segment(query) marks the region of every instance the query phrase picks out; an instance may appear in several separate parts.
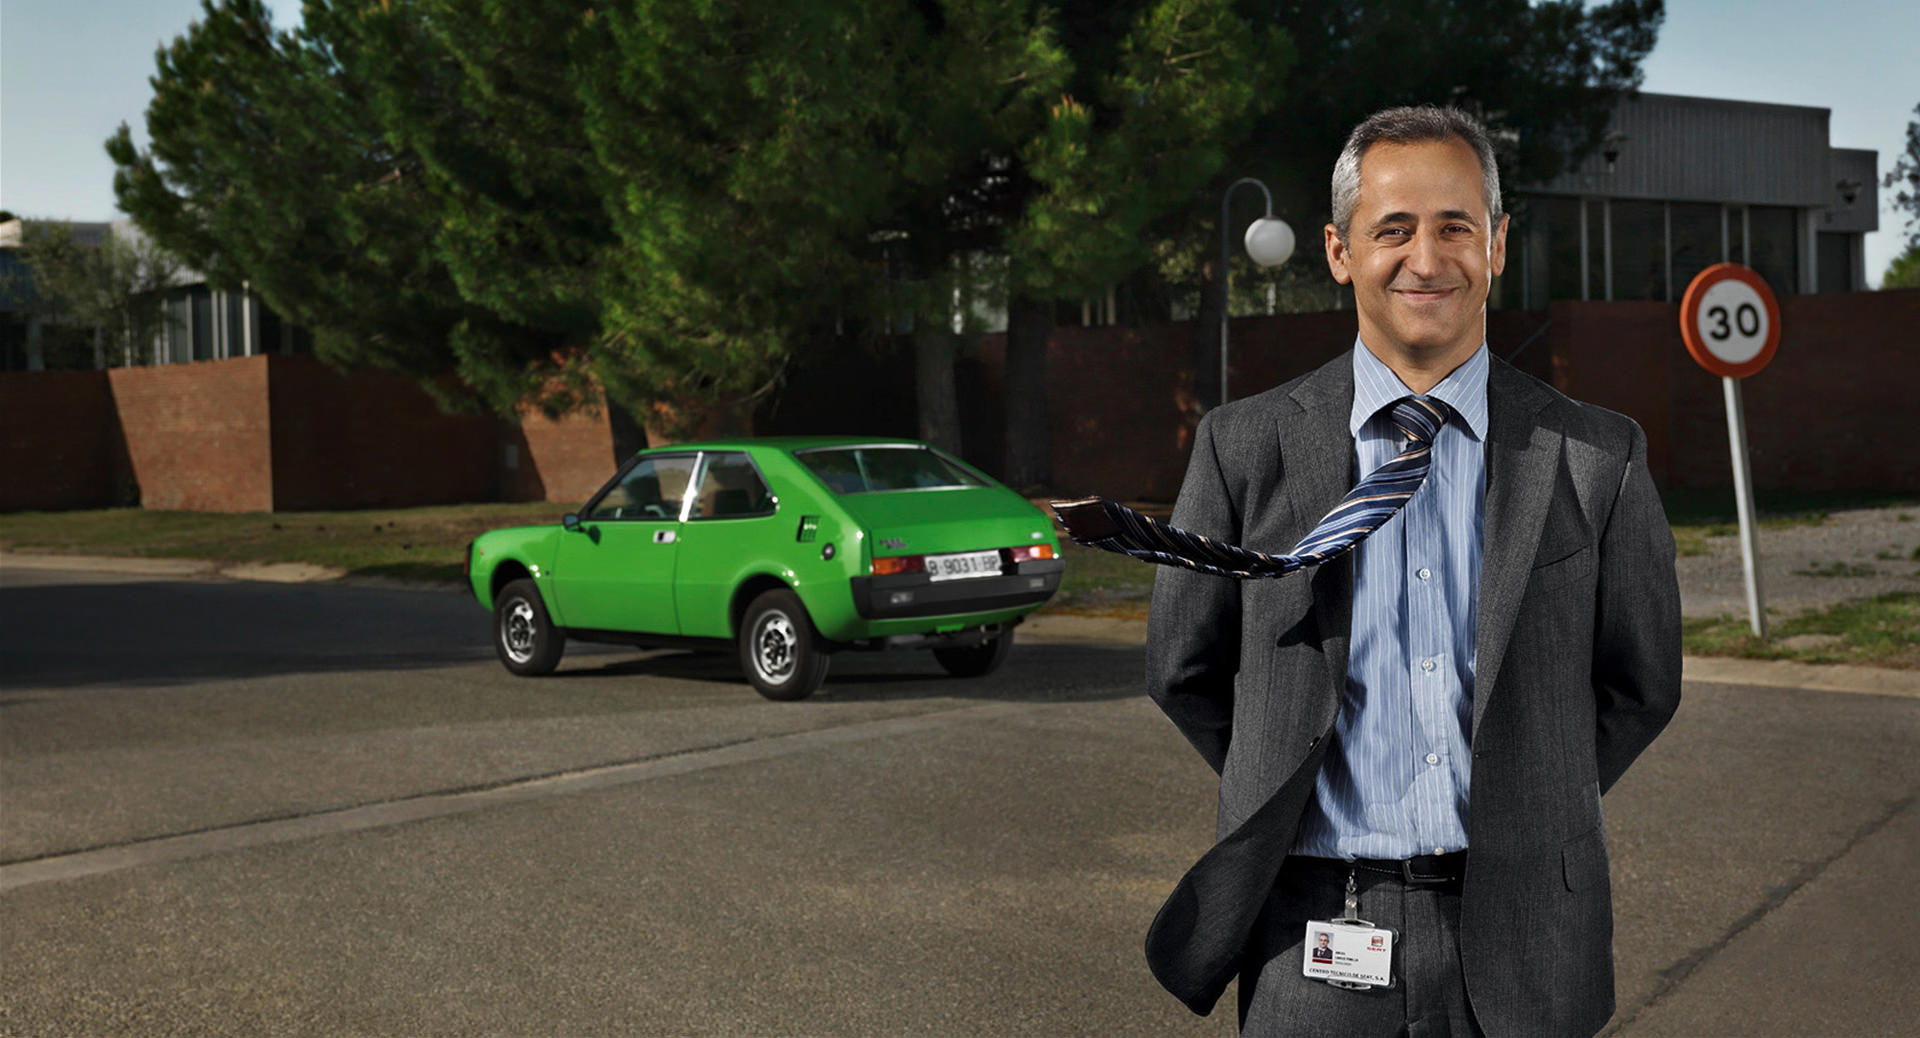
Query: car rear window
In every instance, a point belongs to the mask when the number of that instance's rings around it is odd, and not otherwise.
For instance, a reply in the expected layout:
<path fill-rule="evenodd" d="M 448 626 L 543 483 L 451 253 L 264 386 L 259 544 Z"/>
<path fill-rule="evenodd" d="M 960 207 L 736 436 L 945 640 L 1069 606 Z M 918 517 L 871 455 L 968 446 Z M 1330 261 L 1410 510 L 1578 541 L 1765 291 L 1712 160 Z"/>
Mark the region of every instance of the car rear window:
<path fill-rule="evenodd" d="M 847 494 L 918 489 L 983 486 L 983 481 L 959 465 L 929 449 L 912 447 L 857 447 L 853 448 L 823 448 L 797 452 L 795 456 L 836 494 Z"/>

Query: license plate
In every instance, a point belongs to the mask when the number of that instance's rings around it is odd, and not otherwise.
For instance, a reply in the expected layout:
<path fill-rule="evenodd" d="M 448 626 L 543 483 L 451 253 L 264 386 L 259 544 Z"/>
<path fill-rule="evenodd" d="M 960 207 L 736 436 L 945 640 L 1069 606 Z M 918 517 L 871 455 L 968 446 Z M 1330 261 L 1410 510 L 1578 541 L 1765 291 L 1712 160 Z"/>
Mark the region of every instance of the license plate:
<path fill-rule="evenodd" d="M 944 555 L 930 555 L 926 557 L 926 569 L 930 580 L 935 581 L 993 576 L 1001 574 L 1000 553 L 996 550 Z"/>

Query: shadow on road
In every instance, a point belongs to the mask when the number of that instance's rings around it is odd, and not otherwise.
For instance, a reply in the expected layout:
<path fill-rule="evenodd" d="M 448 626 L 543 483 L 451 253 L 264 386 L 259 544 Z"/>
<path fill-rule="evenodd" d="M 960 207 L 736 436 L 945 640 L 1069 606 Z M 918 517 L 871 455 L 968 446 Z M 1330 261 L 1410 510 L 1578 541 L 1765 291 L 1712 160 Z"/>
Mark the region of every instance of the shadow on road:
<path fill-rule="evenodd" d="M 49 582 L 0 586 L 0 688 L 64 688 L 103 684 L 144 687 L 300 673 L 412 669 L 491 659 L 485 614 L 472 602 L 454 594 L 381 588 L 204 581 Z"/>
<path fill-rule="evenodd" d="M 1114 699 L 1116 686 L 1127 696 L 1140 690 L 1144 652 L 1140 647 L 1049 643 L 1017 644 L 1003 669 L 988 677 L 961 679 L 948 675 L 927 651 L 844 652 L 834 655 L 825 683 L 813 698 L 841 702 L 878 702 L 936 698 L 1041 702 L 1075 702 Z M 654 677 L 741 687 L 746 683 L 736 658 L 731 653 L 663 652 L 624 654 L 617 649 L 586 664 L 572 662 L 577 648 L 570 643 L 562 670 L 545 681 L 592 683 L 602 679 Z"/>
<path fill-rule="evenodd" d="M 318 674 L 421 671 L 493 661 L 486 614 L 469 597 L 456 593 L 328 584 L 284 585 L 246 582 L 65 579 L 51 573 L 12 577 L 0 590 L 0 690 L 175 687 L 210 682 Z M 937 698 L 1039 701 L 1092 701 L 1136 692 L 1142 668 L 1139 648 L 1070 644 L 1018 644 L 1003 670 L 986 678 L 952 679 L 926 651 L 846 652 L 835 655 L 826 683 L 814 698 L 839 702 L 877 702 Z M 569 645 L 559 673 L 538 681 L 540 700 L 564 699 L 571 686 L 597 700 L 609 690 L 604 679 L 658 678 L 745 689 L 745 680 L 732 653 L 651 652 L 575 642 Z M 530 683 L 501 673 L 499 681 L 530 692 Z M 25 705 L 32 698 L 0 696 L 0 707 Z"/>

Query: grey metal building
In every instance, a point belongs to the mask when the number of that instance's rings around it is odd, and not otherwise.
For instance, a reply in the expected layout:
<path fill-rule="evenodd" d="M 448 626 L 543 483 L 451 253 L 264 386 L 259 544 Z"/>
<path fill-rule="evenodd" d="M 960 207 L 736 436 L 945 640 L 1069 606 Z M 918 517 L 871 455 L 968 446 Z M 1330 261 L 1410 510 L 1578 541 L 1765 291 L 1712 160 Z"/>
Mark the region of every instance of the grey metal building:
<path fill-rule="evenodd" d="M 49 367 L 92 368 L 149 363 L 168 364 L 270 353 L 311 353 L 311 332 L 284 320 L 248 287 L 236 292 L 211 287 L 200 274 L 180 270 L 162 301 L 164 320 L 148 350 L 110 357 L 99 344 L 99 337 L 84 329 L 53 327 L 35 311 L 31 274 L 19 253 L 26 240 L 26 220 L 0 221 L 0 371 L 39 370 Z M 129 219 L 110 222 L 59 221 L 82 247 L 98 247 L 111 238 L 139 241 L 144 236 Z M 71 342 L 47 342 L 72 339 L 76 334 L 92 338 L 92 347 L 76 350 Z"/>
<path fill-rule="evenodd" d="M 1520 187 L 1512 192 L 1509 262 L 1498 305 L 1531 310 L 1554 300 L 1678 300 L 1691 278 L 1707 265 L 1723 261 L 1743 262 L 1763 275 L 1778 295 L 1866 290 L 1864 234 L 1877 229 L 1877 151 L 1829 146 L 1829 109 L 1645 93 L 1621 103 L 1612 121 L 1606 145 L 1575 169 L 1545 184 Z"/>

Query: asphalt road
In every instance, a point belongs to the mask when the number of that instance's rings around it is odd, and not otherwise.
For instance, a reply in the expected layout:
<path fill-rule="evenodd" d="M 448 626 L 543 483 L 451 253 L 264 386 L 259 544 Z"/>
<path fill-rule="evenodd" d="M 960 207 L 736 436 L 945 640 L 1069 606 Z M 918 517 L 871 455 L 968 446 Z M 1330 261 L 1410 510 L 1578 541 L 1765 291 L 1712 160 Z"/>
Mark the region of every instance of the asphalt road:
<path fill-rule="evenodd" d="M 493 661 L 480 609 L 456 594 L 364 587 L 169 580 L 0 568 L 0 1035 L 1231 1034 L 1231 1009 L 1198 1020 L 1158 990 L 1140 959 L 1140 939 L 1157 903 L 1211 835 L 1212 776 L 1138 691 L 1140 649 L 1126 640 L 1027 642 L 992 679 L 956 682 L 916 655 L 841 656 L 820 695 L 797 705 L 761 701 L 723 659 L 573 647 L 557 677 L 515 680 Z M 1901 1034 L 1920 1013 L 1915 862 L 1920 860 L 1920 697 L 1694 683 L 1674 727 L 1610 796 L 1621 1035 Z"/>

